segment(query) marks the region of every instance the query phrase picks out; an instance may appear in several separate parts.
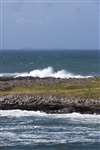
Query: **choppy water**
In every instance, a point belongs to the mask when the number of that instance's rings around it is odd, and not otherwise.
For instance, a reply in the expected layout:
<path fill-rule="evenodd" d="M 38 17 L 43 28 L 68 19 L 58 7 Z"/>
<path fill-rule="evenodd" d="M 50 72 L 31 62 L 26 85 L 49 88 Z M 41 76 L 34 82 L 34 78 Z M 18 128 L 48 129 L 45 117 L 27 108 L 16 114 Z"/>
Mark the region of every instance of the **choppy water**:
<path fill-rule="evenodd" d="M 48 114 L 39 112 L 29 111 L 13 110 L 7 111 L 0 111 L 0 149 L 5 150 L 31 150 L 29 149 L 36 150 L 87 150 L 99 150 L 100 148 L 100 115 L 83 115 L 75 113 L 71 114 Z"/>

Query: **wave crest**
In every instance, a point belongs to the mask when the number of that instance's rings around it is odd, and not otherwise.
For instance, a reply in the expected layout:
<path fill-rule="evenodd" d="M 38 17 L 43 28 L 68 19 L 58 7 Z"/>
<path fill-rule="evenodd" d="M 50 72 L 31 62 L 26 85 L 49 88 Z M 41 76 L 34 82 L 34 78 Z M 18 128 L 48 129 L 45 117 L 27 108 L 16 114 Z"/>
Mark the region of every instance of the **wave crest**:
<path fill-rule="evenodd" d="M 48 68 L 40 69 L 36 69 L 32 71 L 28 72 L 20 73 L 11 73 L 13 74 L 8 73 L 4 74 L 0 74 L 0 76 L 6 76 L 21 77 L 37 77 L 44 78 L 48 77 L 59 78 L 88 78 L 93 76 L 84 76 L 77 74 L 79 75 L 76 75 L 65 70 L 54 71 L 53 67 L 46 67 Z"/>
<path fill-rule="evenodd" d="M 33 111 L 21 110 L 18 109 L 14 110 L 0 110 L 0 117 L 29 117 L 27 116 L 31 117 L 30 116 L 36 117 L 40 117 L 55 118 L 66 118 L 79 119 L 83 119 L 81 120 L 86 119 L 91 119 L 89 120 L 94 119 L 95 122 L 95 119 L 100 119 L 100 115 L 92 114 L 83 114 L 77 113 L 73 112 L 75 113 L 71 113 L 65 114 L 66 113 L 62 114 L 56 114 L 58 113 L 54 114 L 50 114 L 43 112 L 37 111 Z"/>

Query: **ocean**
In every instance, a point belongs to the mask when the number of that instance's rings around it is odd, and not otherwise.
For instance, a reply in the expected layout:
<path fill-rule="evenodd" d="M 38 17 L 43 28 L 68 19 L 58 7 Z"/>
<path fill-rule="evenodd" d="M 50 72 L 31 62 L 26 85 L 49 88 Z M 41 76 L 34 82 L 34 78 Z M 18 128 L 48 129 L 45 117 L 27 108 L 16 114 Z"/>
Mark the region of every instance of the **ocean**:
<path fill-rule="evenodd" d="M 51 77 L 49 76 L 64 78 L 74 77 L 85 76 L 96 76 L 100 75 L 100 51 L 98 50 L 79 50 L 62 50 L 56 51 L 58 50 L 53 51 L 47 50 L 49 51 L 38 51 L 40 50 L 35 51 L 29 50 L 31 51 L 25 50 L 17 50 L 7 51 L 3 50 L 1 51 L 0 52 L 0 76 L 9 75 L 18 76 L 16 75 L 28 76 Z"/>
<path fill-rule="evenodd" d="M 100 150 L 100 115 L 83 115 L 75 113 L 71 114 L 48 114 L 41 112 L 28 111 L 14 110 L 2 110 L 0 112 L 0 150 Z"/>
<path fill-rule="evenodd" d="M 84 114 L 84 115 L 76 113 L 68 114 L 47 114 L 43 112 L 26 111 L 18 110 L 0 110 L 0 150 L 100 150 L 100 115 L 95 115 Z M 46 77 L 65 78 L 81 78 L 85 77 L 85 78 L 93 76 L 100 76 L 100 51 L 94 50 L 95 51 L 87 50 L 82 51 L 77 50 L 61 51 L 34 51 L 30 50 L 8 51 L 2 50 L 0 53 L 0 76 L 13 76 L 11 77 L 26 76 L 40 77 L 42 78 Z"/>

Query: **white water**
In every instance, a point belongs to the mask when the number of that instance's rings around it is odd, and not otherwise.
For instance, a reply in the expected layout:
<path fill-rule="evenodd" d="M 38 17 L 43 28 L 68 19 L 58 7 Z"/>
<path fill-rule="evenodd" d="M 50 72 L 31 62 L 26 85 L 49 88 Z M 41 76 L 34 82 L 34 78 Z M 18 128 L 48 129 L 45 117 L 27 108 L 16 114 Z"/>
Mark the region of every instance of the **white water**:
<path fill-rule="evenodd" d="M 48 68 L 40 69 L 36 69 L 32 71 L 28 72 L 20 73 L 4 73 L 0 74 L 1 78 L 2 76 L 6 76 L 21 77 L 38 77 L 43 78 L 47 77 L 60 78 L 88 78 L 93 76 L 84 76 L 77 74 L 79 75 L 76 75 L 65 70 L 54 71 L 53 67 L 46 67 Z"/>
<path fill-rule="evenodd" d="M 46 116 L 46 113 L 38 111 L 33 111 L 19 110 L 0 110 L 0 116 L 7 117 L 7 116 L 12 117 L 20 117 L 33 116 Z"/>
<path fill-rule="evenodd" d="M 48 114 L 44 112 L 36 111 L 32 111 L 20 110 L 16 109 L 18 110 L 0 110 L 0 116 L 5 117 L 23 117 L 32 116 L 43 117 L 58 118 L 69 118 L 78 119 L 76 118 L 83 119 L 91 119 L 89 120 L 94 119 L 92 120 L 98 119 L 96 120 L 100 121 L 100 115 L 92 114 L 85 114 L 75 113 L 61 114 Z"/>
<path fill-rule="evenodd" d="M 78 113 L 64 114 L 45 114 L 47 113 L 36 111 L 38 112 L 32 111 L 12 110 L 0 110 L 0 145 L 1 147 L 6 146 L 13 146 L 18 149 L 20 149 L 18 145 L 25 146 L 32 146 L 37 145 L 38 149 L 39 150 L 41 150 L 41 145 L 45 147 L 45 144 L 49 146 L 45 148 L 48 149 L 50 145 L 56 146 L 53 148 L 56 150 L 61 150 L 61 147 L 58 146 L 56 149 L 57 143 L 58 145 L 62 144 L 66 144 L 65 148 L 66 150 L 67 144 L 75 143 L 74 144 L 80 143 L 80 147 L 76 149 L 79 150 L 87 144 L 87 147 L 83 149 L 94 150 L 99 150 L 100 148 L 99 146 L 93 149 L 93 146 L 95 146 L 95 144 L 100 143 L 100 115 L 95 115 L 85 114 L 83 115 Z M 88 143 L 94 144 L 94 145 L 90 145 L 90 147 L 88 147 Z M 30 147 L 26 149 L 30 149 Z M 42 150 L 44 150 L 44 148 L 42 148 Z M 49 150 L 52 150 L 52 146 L 51 149 Z"/>

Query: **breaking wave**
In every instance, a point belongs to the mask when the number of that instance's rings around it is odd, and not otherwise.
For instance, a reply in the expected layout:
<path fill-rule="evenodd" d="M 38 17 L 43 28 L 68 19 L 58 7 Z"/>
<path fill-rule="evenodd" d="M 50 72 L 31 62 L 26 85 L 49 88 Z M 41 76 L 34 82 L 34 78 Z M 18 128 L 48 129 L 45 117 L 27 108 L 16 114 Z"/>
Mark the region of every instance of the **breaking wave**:
<path fill-rule="evenodd" d="M 7 78 L 7 76 L 16 77 L 14 78 L 19 77 L 37 77 L 44 78 L 48 77 L 59 78 L 88 78 L 93 76 L 83 76 L 79 74 L 77 75 L 69 72 L 65 70 L 54 71 L 53 67 L 46 67 L 48 68 L 40 69 L 36 69 L 32 71 L 28 72 L 20 73 L 8 73 L 0 74 L 0 77 L 6 76 Z"/>
<path fill-rule="evenodd" d="M 0 116 L 7 117 L 7 116 L 10 117 L 21 117 L 34 116 L 46 116 L 46 113 L 38 111 L 32 111 L 20 110 L 16 109 L 18 110 L 0 110 Z"/>
<path fill-rule="evenodd" d="M 73 112 L 75 113 L 71 113 L 65 114 L 67 113 L 63 114 L 49 114 L 44 112 L 38 111 L 33 111 L 21 110 L 17 109 L 15 110 L 0 110 L 0 116 L 5 117 L 26 117 L 30 116 L 43 117 L 58 118 L 67 118 L 78 119 L 78 118 L 83 120 L 84 119 L 88 119 L 92 121 L 93 119 L 95 121 L 96 118 L 98 121 L 98 118 L 100 123 L 100 115 L 92 114 L 83 114 L 77 113 Z"/>

